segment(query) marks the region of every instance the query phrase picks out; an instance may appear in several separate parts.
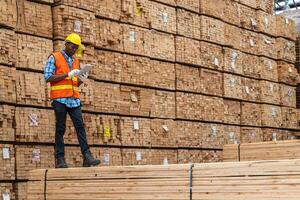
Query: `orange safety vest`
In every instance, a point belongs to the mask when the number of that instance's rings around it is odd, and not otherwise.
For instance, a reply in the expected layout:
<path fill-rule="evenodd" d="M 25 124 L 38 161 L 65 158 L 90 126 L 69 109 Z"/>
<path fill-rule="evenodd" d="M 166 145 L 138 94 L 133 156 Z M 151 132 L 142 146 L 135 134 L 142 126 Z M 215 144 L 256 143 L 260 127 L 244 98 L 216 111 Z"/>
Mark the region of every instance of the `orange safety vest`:
<path fill-rule="evenodd" d="M 78 89 L 78 78 L 76 77 L 70 78 L 68 77 L 63 80 L 56 82 L 52 82 L 50 83 L 51 87 L 50 96 L 51 99 L 63 98 L 72 97 L 76 98 L 80 98 L 80 97 Z M 54 56 L 56 69 L 55 74 L 55 75 L 64 74 L 70 72 L 70 69 L 67 62 L 65 58 L 61 52 L 55 52 L 51 54 Z M 79 59 L 75 58 L 72 64 L 72 69 L 79 69 Z"/>

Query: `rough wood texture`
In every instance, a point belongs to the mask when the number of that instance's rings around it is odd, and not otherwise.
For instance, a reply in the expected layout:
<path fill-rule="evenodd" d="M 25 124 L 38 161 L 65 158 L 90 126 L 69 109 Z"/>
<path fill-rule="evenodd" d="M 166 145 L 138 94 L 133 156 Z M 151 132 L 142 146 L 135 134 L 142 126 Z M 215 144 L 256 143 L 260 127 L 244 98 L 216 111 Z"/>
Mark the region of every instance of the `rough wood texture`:
<path fill-rule="evenodd" d="M 43 74 L 24 71 L 17 71 L 17 87 L 16 85 L 17 103 L 20 104 L 25 105 L 46 106 L 48 102 L 46 95 L 47 84 L 45 82 Z"/>
<path fill-rule="evenodd" d="M 264 140 L 262 141 L 270 141 L 287 140 L 288 138 L 288 131 L 275 129 L 267 128 L 262 128 Z"/>
<path fill-rule="evenodd" d="M 204 163 L 219 162 L 221 158 L 221 156 L 219 151 L 215 151 L 197 150 L 180 150 L 179 148 L 178 153 L 178 164 L 197 163 Z"/>
<path fill-rule="evenodd" d="M 194 40 L 178 36 L 177 35 L 175 39 L 176 51 L 176 61 L 180 63 L 189 64 L 200 66 L 203 66 L 214 69 L 222 69 L 223 67 L 223 56 L 222 49 L 220 46 L 212 44 L 205 42 Z"/>
<path fill-rule="evenodd" d="M 282 126 L 283 128 L 296 129 L 300 128 L 299 127 L 299 126 L 297 118 L 297 110 L 296 108 L 282 107 L 281 106 L 282 114 L 282 121 L 283 119 Z"/>
<path fill-rule="evenodd" d="M 240 141 L 241 139 L 241 144 L 244 143 L 245 143 L 262 142 L 263 140 L 263 133 L 261 128 L 255 128 L 241 127 L 241 136 Z M 224 148 L 225 150 L 225 147 Z"/>
<path fill-rule="evenodd" d="M 17 53 L 17 44 L 15 32 L 12 30 L 1 28 L 0 29 L 0 50 L 1 48 L 0 55 L 0 64 L 10 65 L 14 65 L 16 63 Z"/>
<path fill-rule="evenodd" d="M 296 40 L 297 34 L 296 28 L 295 21 L 291 19 L 289 19 L 283 16 L 276 15 L 276 20 L 277 32 L 277 36 L 284 37 L 288 38 L 294 41 Z"/>
<path fill-rule="evenodd" d="M 151 28 L 167 32 L 172 33 L 176 33 L 176 9 L 173 7 L 167 6 L 159 3 L 153 2 L 151 2 L 151 25 L 150 23 Z"/>
<path fill-rule="evenodd" d="M 172 164 L 176 164 L 177 162 L 177 151 L 175 150 L 166 150 L 146 149 L 122 149 L 123 166 L 124 165 L 150 165 L 148 164 L 156 165 L 160 165 L 164 164 L 165 165 Z"/>
<path fill-rule="evenodd" d="M 5 67 L 1 65 L 0 65 L 0 99 L 2 102 L 15 103 L 16 103 L 16 87 L 17 77 L 15 68 Z"/>
<path fill-rule="evenodd" d="M 149 39 L 148 44 L 146 44 L 149 48 L 148 47 L 148 52 L 146 52 L 146 55 L 150 56 L 152 58 L 160 59 L 168 61 L 175 61 L 175 38 L 173 35 L 156 31 L 152 30 L 148 33 L 151 37 Z"/>
<path fill-rule="evenodd" d="M 257 126 L 261 126 L 262 117 L 261 110 L 261 105 L 259 104 L 243 102 L 241 104 L 241 125 Z"/>
<path fill-rule="evenodd" d="M 179 7 L 181 7 L 191 11 L 198 12 L 199 12 L 200 6 L 199 1 L 197 0 L 176 0 L 176 5 Z"/>
<path fill-rule="evenodd" d="M 264 56 L 269 57 L 267 58 L 277 59 L 276 45 L 276 41 L 275 37 L 272 37 L 261 34 L 259 34 L 259 38 L 258 45 L 259 45 L 258 54 Z"/>
<path fill-rule="evenodd" d="M 50 5 L 40 4 L 39 3 L 26 0 L 17 0 L 18 2 L 18 24 L 17 29 L 18 31 L 43 37 L 52 38 L 53 29 L 52 20 L 52 16 L 51 7 Z"/>
<path fill-rule="evenodd" d="M 261 105 L 262 111 L 262 126 L 273 127 L 281 127 L 282 125 L 282 116 L 281 107 L 277 106 L 263 104 Z"/>
<path fill-rule="evenodd" d="M 73 32 L 79 33 L 84 43 L 93 44 L 94 44 L 95 40 L 96 29 L 95 24 L 95 16 L 93 12 L 88 11 L 68 6 L 56 6 L 52 8 L 53 16 L 53 38 L 55 39 L 59 39 L 64 40 L 67 35 Z"/>
<path fill-rule="evenodd" d="M 224 22 L 220 20 L 205 16 L 201 15 L 203 16 L 200 16 L 200 25 L 201 31 L 200 35 L 201 37 L 200 39 L 211 42 L 216 43 L 222 45 L 225 43 L 224 40 Z"/>
<path fill-rule="evenodd" d="M 295 108 L 296 108 L 296 87 L 290 86 L 284 84 L 280 84 L 280 91 L 281 95 L 280 93 L 281 99 L 281 105 L 290 107 Z"/>
<path fill-rule="evenodd" d="M 274 2 L 269 0 L 257 0 L 257 8 L 264 11 L 265 12 L 266 12 L 270 14 L 274 14 L 273 13 Z"/>
<path fill-rule="evenodd" d="M 261 70 L 261 78 L 267 80 L 278 82 L 279 80 L 278 76 L 279 78 L 281 75 L 281 71 L 279 71 L 280 69 L 278 64 L 277 66 L 277 62 L 271 59 L 264 57 L 260 57 L 259 59 L 259 63 Z"/>
<path fill-rule="evenodd" d="M 16 107 L 3 104 L 1 104 L 0 107 L 0 141 L 14 141 L 15 139 L 15 128 L 14 124 L 15 116 L 15 108 Z"/>
<path fill-rule="evenodd" d="M 124 50 L 125 52 L 134 54 L 138 55 L 142 55 L 144 56 L 149 55 L 150 49 L 152 47 L 148 46 L 150 45 L 151 38 L 150 31 L 146 30 L 148 29 L 141 28 L 134 26 L 129 25 L 125 25 L 124 24 L 122 34 L 123 32 L 123 36 L 122 40 L 124 45 Z"/>
<path fill-rule="evenodd" d="M 140 119 L 134 118 L 128 118 L 122 117 L 120 125 L 121 129 L 121 135 L 122 145 L 127 146 L 151 146 L 151 137 L 150 120 L 148 119 L 138 118 Z"/>
<path fill-rule="evenodd" d="M 63 5 L 70 6 L 93 12 L 94 12 L 96 8 L 95 3 L 95 1 L 91 0 L 82 0 L 78 1 L 68 0 L 54 0 L 55 5 Z"/>
<path fill-rule="evenodd" d="M 240 21 L 241 27 L 245 28 L 250 30 L 257 31 L 258 27 L 257 25 L 258 23 L 258 18 L 256 10 L 250 7 L 242 5 L 240 5 L 239 8 L 241 14 L 240 15 Z"/>
<path fill-rule="evenodd" d="M 295 43 L 294 41 L 289 40 L 282 38 L 277 38 L 276 41 L 276 47 L 278 54 L 277 58 L 280 60 L 289 62 L 294 63 L 295 63 L 296 60 Z"/>
<path fill-rule="evenodd" d="M 160 199 L 164 200 L 169 199 L 176 199 L 181 200 L 189 198 L 189 178 L 191 173 L 193 184 L 192 196 L 196 199 L 222 199 L 226 194 L 229 199 L 252 199 L 258 197 L 264 199 L 274 199 L 278 198 L 285 199 L 296 199 L 299 195 L 298 189 L 299 187 L 299 160 L 260 161 L 252 161 L 202 164 L 195 164 L 190 174 L 190 165 L 148 166 L 110 167 L 71 169 L 66 170 L 62 169 L 56 170 L 52 169 L 48 170 L 46 181 L 45 178 L 45 170 L 36 170 L 31 172 L 28 197 L 39 199 L 43 198 L 44 186 L 47 185 L 46 191 L 47 199 L 51 200 L 58 199 L 82 199 L 83 195 L 85 199 L 102 198 L 104 197 L 112 200 L 122 198 L 126 200 L 131 199 L 153 199 L 157 198 L 157 192 L 160 191 Z M 280 188 L 277 187 L 280 182 Z M 118 180 L 114 180 L 117 176 Z M 89 195 L 92 191 L 93 195 Z"/>
<path fill-rule="evenodd" d="M 257 16 L 257 30 L 263 33 L 265 33 L 269 35 L 276 36 L 277 36 L 277 32 L 280 28 L 284 28 L 282 27 L 277 27 L 277 18 L 278 16 L 264 12 L 264 11 L 259 10 L 256 12 Z"/>
<path fill-rule="evenodd" d="M 15 112 L 16 134 L 16 141 L 21 142 L 38 142 L 42 143 L 45 142 L 49 142 L 53 143 L 54 142 L 55 134 L 55 117 L 54 112 L 53 110 L 49 110 L 32 108 L 21 107 L 17 107 Z"/>
<path fill-rule="evenodd" d="M 241 117 L 242 115 L 241 110 L 242 112 L 241 102 L 232 100 L 228 100 L 224 99 L 224 122 L 226 123 L 233 124 L 237 124 L 237 125 L 241 124 Z"/>
<path fill-rule="evenodd" d="M 177 147 L 179 142 L 177 136 L 178 136 L 177 131 L 178 130 L 176 125 L 177 125 L 176 121 L 171 120 L 153 119 L 152 119 L 150 123 L 151 135 L 151 146 L 154 147 Z"/>
<path fill-rule="evenodd" d="M 196 39 L 200 39 L 201 38 L 200 33 L 200 19 L 199 15 L 192 12 L 187 11 L 184 9 L 178 9 L 177 12 L 177 34 L 188 37 Z M 181 2 L 185 2 L 182 0 L 181 0 Z"/>
<path fill-rule="evenodd" d="M 4 180 L 15 180 L 15 150 L 13 145 L 7 144 L 0 144 L 0 182 Z"/>
<path fill-rule="evenodd" d="M 261 102 L 265 103 L 276 104 L 280 105 L 280 84 L 272 82 L 266 81 L 260 81 L 261 93 Z"/>
<path fill-rule="evenodd" d="M 9 199 L 11 200 L 15 200 L 15 198 L 16 200 L 14 191 L 13 186 L 13 184 L 11 183 L 0 183 L 0 189 L 1 199 L 6 200 L 2 198 L 4 198 L 4 197 Z"/>
<path fill-rule="evenodd" d="M 16 34 L 17 40 L 17 54 L 18 58 L 16 63 L 16 67 L 18 68 L 22 68 L 32 70 L 44 71 L 44 66 L 48 58 L 53 50 L 53 45 L 52 40 L 42 38 L 28 35 L 20 34 Z"/>
<path fill-rule="evenodd" d="M 95 11 L 95 15 L 97 16 L 104 17 L 112 19 L 119 20 L 121 15 L 121 11 L 122 1 L 120 0 L 97 0 L 96 2 Z"/>
<path fill-rule="evenodd" d="M 246 161 L 267 160 L 277 160 L 298 159 L 299 157 L 299 141 L 295 140 L 288 140 L 286 141 L 281 141 L 263 142 L 249 143 L 245 143 L 240 145 L 239 150 L 237 149 L 234 151 L 230 150 L 235 146 L 231 145 L 225 145 L 224 148 L 224 154 L 229 156 L 222 159 L 225 161 L 234 161 L 234 159 L 230 159 L 231 156 L 232 158 L 237 154 L 241 162 L 242 161 Z"/>
<path fill-rule="evenodd" d="M 16 1 L 18 0 L 11 0 L 9 1 L 5 1 L 1 2 L 0 12 L 2 13 L 0 19 L 0 25 L 6 26 L 8 27 L 15 28 L 17 24 L 17 6 Z"/>
<path fill-rule="evenodd" d="M 224 97 L 225 97 L 237 99 L 242 99 L 243 93 L 242 81 L 242 77 L 230 74 L 224 73 L 223 75 L 223 79 Z"/>
<path fill-rule="evenodd" d="M 224 71 L 226 72 L 240 74 L 241 74 L 242 76 L 245 63 L 244 62 L 246 55 L 240 51 L 225 47 L 223 48 L 224 56 Z"/>
<path fill-rule="evenodd" d="M 28 199 L 27 194 L 27 182 L 18 182 L 16 183 L 15 184 L 15 189 L 14 187 L 15 191 L 16 199 L 19 200 L 26 200 Z"/>
<path fill-rule="evenodd" d="M 122 3 L 122 8 L 121 6 L 122 12 L 121 21 L 140 26 L 147 28 L 149 28 L 151 23 L 152 2 L 151 2 L 148 0 L 123 0 Z"/>
<path fill-rule="evenodd" d="M 49 168 L 54 168 L 54 147 L 52 146 L 38 146 L 40 145 L 32 146 L 23 146 L 17 145 L 16 147 L 15 145 L 16 159 L 16 175 L 17 179 L 28 179 L 28 175 L 27 177 L 29 171 L 34 169 Z"/>
<path fill-rule="evenodd" d="M 259 80 L 247 78 L 242 78 L 242 80 L 241 82 L 243 87 L 242 90 L 242 99 L 245 100 L 249 101 L 260 102 L 261 98 L 261 88 Z"/>
<path fill-rule="evenodd" d="M 149 58 L 143 57 L 134 56 L 106 51 L 98 50 L 96 51 L 97 63 L 97 67 L 93 68 L 91 75 L 94 79 L 99 80 L 104 80 L 116 82 L 135 84 L 145 86 L 149 86 L 170 89 L 175 89 L 175 69 L 174 64 L 166 62 L 154 60 L 150 60 Z"/>
<path fill-rule="evenodd" d="M 183 119 L 202 120 L 209 121 L 222 122 L 224 113 L 224 109 L 223 100 L 222 98 L 214 97 L 209 97 L 202 95 L 193 94 L 177 92 L 176 95 L 177 104 L 176 105 L 176 114 L 177 118 Z"/>
<path fill-rule="evenodd" d="M 297 74 L 297 69 L 293 66 L 295 65 L 285 62 L 279 61 L 278 64 L 278 81 L 284 83 L 286 83 L 292 85 L 297 85 L 300 79 L 298 72 Z"/>

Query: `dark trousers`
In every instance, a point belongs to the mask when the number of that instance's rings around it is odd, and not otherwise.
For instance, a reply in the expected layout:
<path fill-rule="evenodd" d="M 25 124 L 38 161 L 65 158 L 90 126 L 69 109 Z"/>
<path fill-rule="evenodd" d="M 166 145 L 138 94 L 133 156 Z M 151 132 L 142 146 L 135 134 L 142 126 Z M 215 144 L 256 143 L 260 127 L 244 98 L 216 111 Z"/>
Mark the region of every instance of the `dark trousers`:
<path fill-rule="evenodd" d="M 64 135 L 66 127 L 66 122 L 67 112 L 71 118 L 71 119 L 76 130 L 78 140 L 80 145 L 81 151 L 81 152 L 84 156 L 86 153 L 90 153 L 89 147 L 86 136 L 83 119 L 82 116 L 81 106 L 74 108 L 70 108 L 66 107 L 66 105 L 61 103 L 54 100 L 51 105 L 54 108 L 56 120 L 55 142 L 55 156 L 56 158 L 63 157 L 65 156 L 64 145 Z"/>

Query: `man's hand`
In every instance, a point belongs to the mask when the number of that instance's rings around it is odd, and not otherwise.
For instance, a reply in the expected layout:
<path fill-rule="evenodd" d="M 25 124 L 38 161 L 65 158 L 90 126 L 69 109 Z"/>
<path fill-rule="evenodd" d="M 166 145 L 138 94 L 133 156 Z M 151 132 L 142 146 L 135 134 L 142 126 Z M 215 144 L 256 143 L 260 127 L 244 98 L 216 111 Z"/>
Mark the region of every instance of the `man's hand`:
<path fill-rule="evenodd" d="M 79 77 L 80 81 L 85 82 L 88 78 L 89 75 L 87 71 L 86 73 L 79 75 Z"/>
<path fill-rule="evenodd" d="M 77 76 L 79 74 L 80 70 L 76 69 L 73 70 L 68 73 L 68 77 L 71 78 L 74 76 Z"/>

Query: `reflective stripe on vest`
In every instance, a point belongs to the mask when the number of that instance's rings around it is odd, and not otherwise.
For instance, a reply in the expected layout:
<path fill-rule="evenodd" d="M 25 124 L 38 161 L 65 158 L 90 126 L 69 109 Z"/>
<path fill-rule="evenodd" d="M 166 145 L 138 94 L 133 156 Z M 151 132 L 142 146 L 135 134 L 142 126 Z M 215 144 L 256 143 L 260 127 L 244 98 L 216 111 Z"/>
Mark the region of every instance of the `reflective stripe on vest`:
<path fill-rule="evenodd" d="M 78 78 L 76 77 L 72 77 L 72 79 L 68 77 L 66 77 L 66 78 L 60 81 L 56 82 L 51 82 L 50 85 L 51 85 L 50 96 L 51 99 L 62 98 L 66 98 L 71 97 L 76 98 L 80 98 L 79 92 L 78 89 Z M 66 74 L 71 71 L 70 70 L 68 63 L 66 59 L 61 52 L 56 52 L 51 54 L 54 56 L 56 69 L 55 71 L 55 75 Z M 79 59 L 75 58 L 72 64 L 72 69 L 79 69 Z"/>
<path fill-rule="evenodd" d="M 73 90 L 78 91 L 78 87 L 75 87 L 71 85 L 58 85 L 56 86 L 51 86 L 51 90 L 60 90 L 71 89 L 75 89 Z"/>

